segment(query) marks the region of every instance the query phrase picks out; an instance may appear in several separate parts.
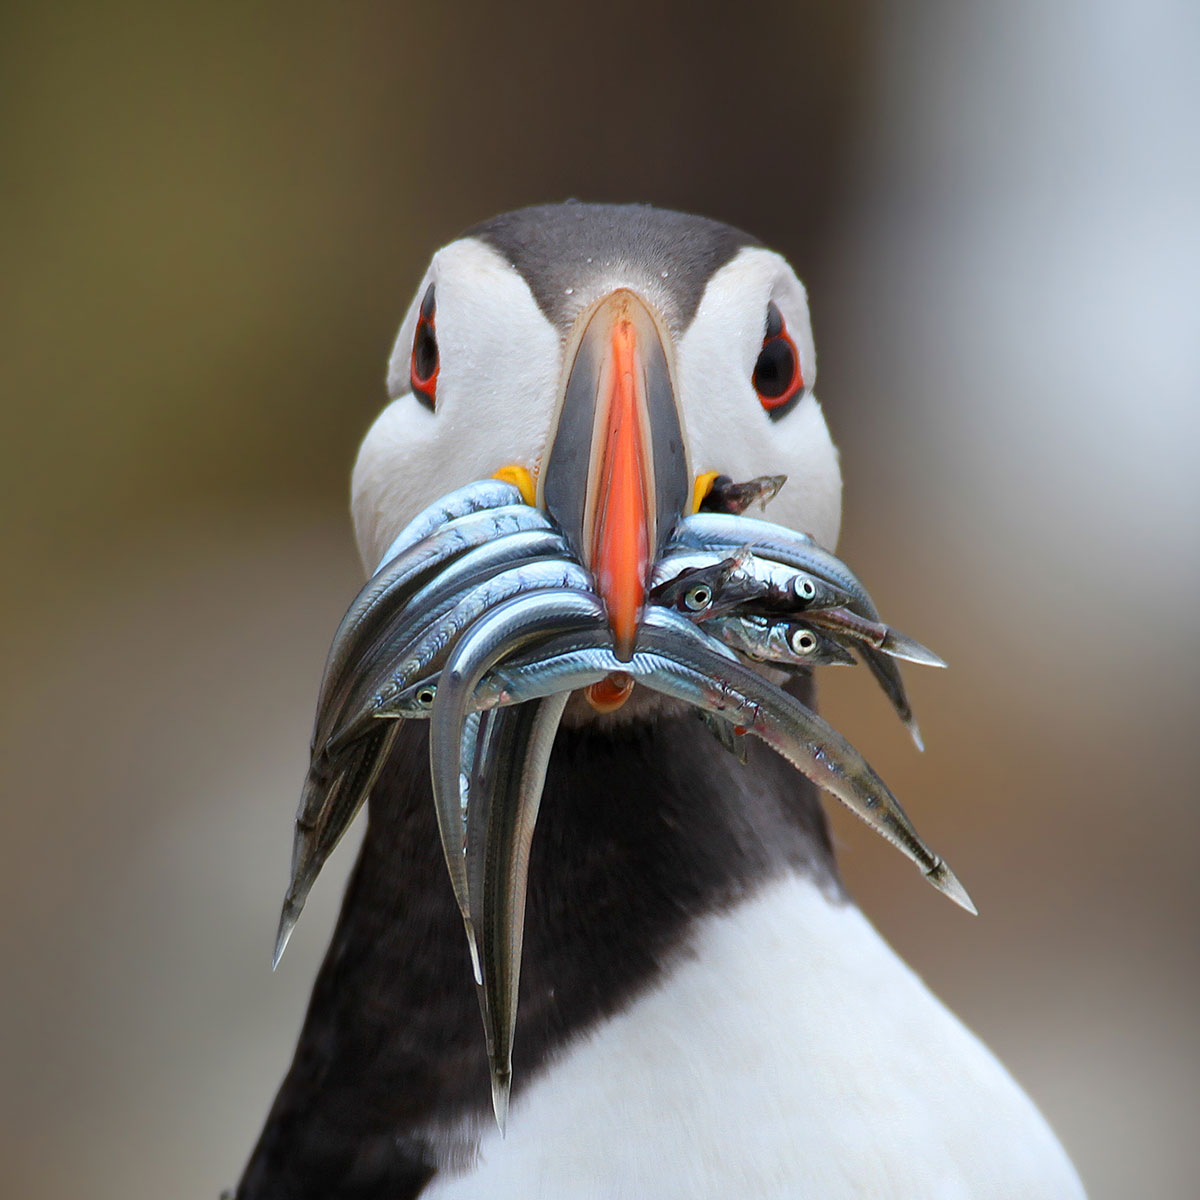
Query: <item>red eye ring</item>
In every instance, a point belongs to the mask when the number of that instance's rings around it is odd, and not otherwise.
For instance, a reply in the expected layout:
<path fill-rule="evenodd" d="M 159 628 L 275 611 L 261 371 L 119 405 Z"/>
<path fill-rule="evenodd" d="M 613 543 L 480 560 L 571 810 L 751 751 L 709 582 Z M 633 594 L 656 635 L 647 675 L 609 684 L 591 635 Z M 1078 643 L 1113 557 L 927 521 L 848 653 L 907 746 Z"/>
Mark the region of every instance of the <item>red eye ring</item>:
<path fill-rule="evenodd" d="M 430 283 L 421 301 L 410 361 L 410 381 L 412 392 L 417 399 L 432 411 L 435 407 L 437 381 L 440 370 L 440 361 L 436 336 L 436 312 L 434 283 Z"/>
<path fill-rule="evenodd" d="M 752 380 L 761 405 L 773 420 L 778 420 L 793 408 L 803 394 L 805 386 L 801 370 L 798 351 L 786 328 L 781 312 L 772 300 L 768 305 L 766 324 L 762 346 L 753 373 Z"/>

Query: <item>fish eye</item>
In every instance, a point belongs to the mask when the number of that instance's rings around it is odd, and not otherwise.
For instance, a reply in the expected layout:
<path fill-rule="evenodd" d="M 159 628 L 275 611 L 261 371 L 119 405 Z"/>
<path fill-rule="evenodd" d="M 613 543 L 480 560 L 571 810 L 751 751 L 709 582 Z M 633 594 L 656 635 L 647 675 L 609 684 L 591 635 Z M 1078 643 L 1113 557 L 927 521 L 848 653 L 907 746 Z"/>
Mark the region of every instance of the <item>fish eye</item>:
<path fill-rule="evenodd" d="M 711 603 L 712 593 L 710 586 L 703 584 L 698 584 L 691 588 L 684 596 L 684 604 L 690 611 L 695 612 L 701 611 Z"/>
<path fill-rule="evenodd" d="M 417 704 L 424 708 L 429 708 L 433 705 L 436 694 L 436 685 L 428 685 L 418 690 L 415 697 Z"/>
<path fill-rule="evenodd" d="M 763 408 L 773 420 L 779 419 L 793 408 L 804 393 L 804 383 L 796 347 L 788 332 L 781 311 L 772 300 L 768 305 L 763 342 L 752 376 L 753 385 Z"/>
<path fill-rule="evenodd" d="M 794 652 L 801 655 L 811 654 L 817 647 L 817 641 L 815 635 L 807 629 L 796 629 L 791 636 L 791 645 Z"/>
<path fill-rule="evenodd" d="M 807 600 L 811 600 L 815 598 L 816 592 L 816 587 L 812 580 L 807 578 L 796 580 L 795 586 L 795 590 L 800 599 Z"/>
<path fill-rule="evenodd" d="M 410 369 L 410 381 L 413 394 L 432 412 L 435 408 L 437 379 L 440 368 L 440 363 L 436 332 L 436 320 L 435 287 L 431 281 L 421 302 L 411 356 Z"/>

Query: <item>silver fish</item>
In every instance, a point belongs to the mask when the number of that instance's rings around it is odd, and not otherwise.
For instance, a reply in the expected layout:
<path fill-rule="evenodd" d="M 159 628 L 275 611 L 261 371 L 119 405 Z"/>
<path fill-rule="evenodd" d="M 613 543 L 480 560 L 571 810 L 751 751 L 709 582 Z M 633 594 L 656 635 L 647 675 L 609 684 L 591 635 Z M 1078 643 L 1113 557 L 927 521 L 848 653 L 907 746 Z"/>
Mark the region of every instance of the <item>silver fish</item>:
<path fill-rule="evenodd" d="M 753 554 L 753 547 L 745 546 L 726 558 L 721 551 L 670 551 L 656 563 L 651 580 L 650 600 L 654 603 L 668 605 L 700 621 L 735 609 L 777 611 L 795 613 L 844 605 L 852 598 L 841 588 L 816 575 Z M 701 605 L 692 601 L 697 589 L 706 595 L 707 603 Z"/>
<path fill-rule="evenodd" d="M 519 490 L 514 485 L 498 480 L 487 480 L 470 484 L 434 502 L 415 517 L 392 542 L 375 571 L 347 610 L 333 638 L 326 676 L 338 665 L 336 653 L 340 646 L 349 642 L 364 621 L 374 612 L 376 604 L 395 586 L 395 577 L 400 558 L 450 522 L 481 510 L 515 506 L 522 503 Z"/>
<path fill-rule="evenodd" d="M 669 609 L 649 608 L 639 632 L 631 665 L 621 667 L 616 656 L 611 632 L 606 626 L 586 627 L 541 640 L 530 647 L 499 662 L 481 678 L 474 691 L 472 707 L 481 710 L 505 707 L 565 691 L 581 690 L 617 671 L 625 671 L 641 681 L 654 670 L 658 656 L 646 653 L 642 644 L 646 628 L 645 619 L 662 612 L 675 616 Z M 738 661 L 734 651 L 708 637 L 713 649 L 732 665 Z"/>
<path fill-rule="evenodd" d="M 809 668 L 817 666 L 855 663 L 854 657 L 833 638 L 818 631 L 814 623 L 754 615 L 726 615 L 705 623 L 706 631 L 749 658 L 790 667 Z"/>
<path fill-rule="evenodd" d="M 423 510 L 406 525 L 391 543 L 381 559 L 376 571 L 450 521 L 477 511 L 524 503 L 520 491 L 514 484 L 496 479 L 487 479 L 470 483 L 440 498 Z"/>
<path fill-rule="evenodd" d="M 465 591 L 502 570 L 517 564 L 548 557 L 567 558 L 569 553 L 566 541 L 560 533 L 550 528 L 536 528 L 506 535 L 478 546 L 453 559 L 408 598 L 387 626 L 372 652 L 372 659 L 392 653 L 412 639 L 419 627 L 432 621 L 455 605 Z"/>
<path fill-rule="evenodd" d="M 678 556 L 684 561 L 656 564 L 647 598 L 649 603 L 672 607 L 684 613 L 694 620 L 704 620 L 735 608 L 761 595 L 764 587 L 746 571 L 751 557 L 749 548 L 743 548 L 733 555 L 726 557 L 708 553 L 696 553 Z"/>
<path fill-rule="evenodd" d="M 595 595 L 581 590 L 555 589 L 514 597 L 493 608 L 477 619 L 458 639 L 440 675 L 433 701 L 430 736 L 430 763 L 435 807 L 443 850 L 455 895 L 470 939 L 474 938 L 468 903 L 468 889 L 462 832 L 462 791 L 464 784 L 461 759 L 463 729 L 477 683 L 491 668 L 508 655 L 547 635 L 603 625 L 607 615 L 603 604 Z"/>
<path fill-rule="evenodd" d="M 468 803 L 467 864 L 470 918 L 478 943 L 480 1002 L 488 1054 L 495 1117 L 503 1135 L 512 1080 L 512 1051 L 517 1011 L 530 849 L 554 738 L 569 695 L 562 693 L 527 704 L 481 714 L 490 726 L 472 772 Z"/>
<path fill-rule="evenodd" d="M 673 531 L 671 546 L 681 548 L 705 548 L 730 551 L 749 544 L 757 556 L 768 558 L 816 575 L 843 589 L 851 598 L 845 607 L 877 623 L 879 614 L 865 589 L 844 563 L 805 534 L 752 518 L 702 512 L 682 519 Z M 924 744 L 907 696 L 899 669 L 887 654 L 867 645 L 860 648 L 864 661 L 882 688 L 919 750 Z"/>
<path fill-rule="evenodd" d="M 490 480 L 450 494 L 418 516 L 392 546 L 400 552 L 366 584 L 348 610 L 335 635 L 321 685 L 312 742 L 312 756 L 296 818 L 292 868 L 273 959 L 277 964 L 316 876 L 366 799 L 394 741 L 395 729 L 384 738 L 372 730 L 369 742 L 333 757 L 324 751 L 330 724 L 358 681 L 356 669 L 375 651 L 390 624 L 404 615 L 409 600 L 436 605 L 440 591 L 478 579 L 504 562 L 531 554 L 563 551 L 566 544 L 543 513 L 526 505 L 507 503 L 520 494 L 512 485 Z M 447 562 L 452 565 L 422 587 L 428 575 Z M 497 502 L 505 507 L 484 512 Z M 467 559 L 473 559 L 466 569 L 459 566 Z"/>
<path fill-rule="evenodd" d="M 817 785 L 832 794 L 913 861 L 932 884 L 968 911 L 976 911 L 965 891 L 941 859 L 926 848 L 893 794 L 849 742 L 804 705 L 739 661 L 699 627 L 668 608 L 651 608 L 646 612 L 631 661 L 622 665 L 598 634 L 594 647 L 581 648 L 584 638 L 577 634 L 541 643 L 534 653 L 499 665 L 477 690 L 475 706 L 518 703 L 569 688 L 583 687 L 613 671 L 625 670 L 647 687 L 717 715 L 745 733 L 752 733 L 771 746 Z"/>
<path fill-rule="evenodd" d="M 759 736 L 820 787 L 827 790 L 909 857 L 933 885 L 972 914 L 976 911 L 968 895 L 943 860 L 926 847 L 889 788 L 843 736 L 791 696 L 739 662 L 731 669 L 722 655 L 714 652 L 713 640 L 692 623 L 667 609 L 648 610 L 638 642 L 653 647 L 661 629 L 676 663 L 706 675 L 718 687 L 713 699 L 719 703 L 723 693 L 735 697 L 733 723 Z M 646 679 L 647 685 L 665 691 L 656 678 Z"/>
<path fill-rule="evenodd" d="M 272 969 L 277 966 L 318 874 L 370 793 L 386 761 L 399 730 L 398 723 L 383 728 L 357 744 L 340 760 L 333 779 L 317 777 L 311 772 L 306 779 L 295 825 L 290 880 L 283 904 L 273 956 Z"/>
<path fill-rule="evenodd" d="M 559 533 L 549 529 L 530 529 L 500 537 L 468 551 L 453 560 L 407 598 L 396 597 L 398 608 L 386 616 L 363 653 L 353 660 L 354 674 L 345 673 L 341 687 L 321 696 L 312 743 L 312 756 L 315 763 L 322 754 L 329 755 L 347 743 L 348 715 L 368 704 L 395 660 L 425 629 L 456 608 L 462 598 L 462 593 L 481 584 L 515 562 L 533 561 L 566 553 L 566 542 Z"/>
<path fill-rule="evenodd" d="M 474 512 L 451 520 L 389 562 L 366 583 L 351 604 L 334 635 L 319 691 L 313 741 L 314 753 L 318 747 L 320 734 L 354 685 L 354 670 L 370 653 L 387 623 L 396 617 L 433 572 L 471 549 L 504 537 L 529 530 L 554 530 L 545 513 L 528 505 L 518 504 Z"/>
<path fill-rule="evenodd" d="M 471 587 L 448 610 L 438 613 L 431 620 L 419 622 L 414 635 L 403 647 L 385 657 L 377 668 L 364 676 L 337 730 L 330 737 L 328 748 L 331 753 L 368 731 L 375 717 L 410 715 L 392 708 L 414 681 L 436 676 L 461 633 L 487 610 L 518 594 L 554 589 L 591 590 L 593 577 L 581 566 L 565 558 L 530 560 L 497 572 Z"/>

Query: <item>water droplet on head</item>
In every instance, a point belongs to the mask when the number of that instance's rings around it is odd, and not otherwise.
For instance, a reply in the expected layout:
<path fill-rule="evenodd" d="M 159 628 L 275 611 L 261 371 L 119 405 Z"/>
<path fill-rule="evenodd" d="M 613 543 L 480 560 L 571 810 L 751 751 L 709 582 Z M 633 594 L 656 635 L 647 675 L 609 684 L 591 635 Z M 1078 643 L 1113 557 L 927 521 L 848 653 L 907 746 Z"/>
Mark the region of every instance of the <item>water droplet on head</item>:
<path fill-rule="evenodd" d="M 574 293 L 574 288 L 569 287 L 565 289 L 565 295 L 569 296 Z"/>
<path fill-rule="evenodd" d="M 591 257 L 587 257 L 585 261 L 589 264 L 593 263 L 593 258 Z"/>
<path fill-rule="evenodd" d="M 662 270 L 660 274 L 661 274 L 661 278 L 666 279 L 669 275 L 669 270 Z"/>

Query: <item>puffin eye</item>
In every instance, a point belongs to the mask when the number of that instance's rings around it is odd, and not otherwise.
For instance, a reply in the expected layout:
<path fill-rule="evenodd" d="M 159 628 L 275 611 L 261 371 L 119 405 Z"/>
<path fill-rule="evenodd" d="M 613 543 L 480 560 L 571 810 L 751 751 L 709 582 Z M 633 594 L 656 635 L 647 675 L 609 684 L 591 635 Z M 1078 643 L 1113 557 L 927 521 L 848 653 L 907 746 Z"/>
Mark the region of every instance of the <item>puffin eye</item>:
<path fill-rule="evenodd" d="M 413 393 L 432 412 L 435 408 L 437 378 L 440 366 L 435 324 L 436 309 L 434 284 L 430 283 L 422 300 L 412 350 L 410 369 L 410 380 Z"/>
<path fill-rule="evenodd" d="M 763 343 L 753 372 L 752 381 L 762 406 L 773 420 L 779 419 L 793 408 L 804 393 L 804 383 L 799 363 L 799 355 L 789 334 L 778 306 L 773 301 L 768 304 Z"/>

